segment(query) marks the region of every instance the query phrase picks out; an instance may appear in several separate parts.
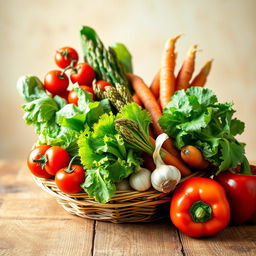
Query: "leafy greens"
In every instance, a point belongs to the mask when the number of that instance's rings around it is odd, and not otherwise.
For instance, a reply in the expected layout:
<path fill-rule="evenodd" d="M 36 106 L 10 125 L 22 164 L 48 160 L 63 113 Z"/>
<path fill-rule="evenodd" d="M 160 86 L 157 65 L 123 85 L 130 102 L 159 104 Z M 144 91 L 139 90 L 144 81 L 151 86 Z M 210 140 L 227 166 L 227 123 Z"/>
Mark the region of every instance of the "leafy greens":
<path fill-rule="evenodd" d="M 218 169 L 217 173 L 227 169 L 234 168 L 239 164 L 241 164 L 244 172 L 249 171 L 249 165 L 245 156 L 245 152 L 244 148 L 245 144 L 237 141 L 234 136 L 241 134 L 244 130 L 244 123 L 235 118 L 232 118 L 235 111 L 232 107 L 234 103 L 218 103 L 217 97 L 211 90 L 200 87 L 191 87 L 190 89 L 177 91 L 172 98 L 171 102 L 165 107 L 163 116 L 160 118 L 159 123 L 164 130 L 172 137 L 175 139 L 175 146 L 180 149 L 186 145 L 193 145 L 200 149 L 206 159 L 219 168 Z"/>
<path fill-rule="evenodd" d="M 45 91 L 41 82 L 36 76 L 25 76 L 20 78 L 17 85 L 21 96 L 29 103 L 23 104 L 22 108 L 25 112 L 24 117 L 25 122 L 29 125 L 34 125 L 36 133 L 39 135 L 38 144 L 56 145 L 65 148 L 71 156 L 75 155 L 78 151 L 77 140 L 80 133 L 82 131 L 87 127 L 92 127 L 93 125 L 103 113 L 110 111 L 110 105 L 107 99 L 100 102 L 93 102 L 91 94 L 81 89 L 78 85 L 74 85 L 74 89 L 78 96 L 78 106 L 71 104 L 67 104 L 66 100 L 59 96 L 50 97 L 46 91 Z"/>
<path fill-rule="evenodd" d="M 142 162 L 142 160 L 134 150 L 128 149 L 122 137 L 115 128 L 115 121 L 116 117 L 111 113 L 109 114 L 103 114 L 97 123 L 95 123 L 92 130 L 87 129 L 80 135 L 78 140 L 79 154 L 81 161 L 87 170 L 85 182 L 82 184 L 82 188 L 91 196 L 101 203 L 105 203 L 109 201 L 116 191 L 115 183 L 120 181 L 127 177 L 131 174 L 139 167 Z"/>

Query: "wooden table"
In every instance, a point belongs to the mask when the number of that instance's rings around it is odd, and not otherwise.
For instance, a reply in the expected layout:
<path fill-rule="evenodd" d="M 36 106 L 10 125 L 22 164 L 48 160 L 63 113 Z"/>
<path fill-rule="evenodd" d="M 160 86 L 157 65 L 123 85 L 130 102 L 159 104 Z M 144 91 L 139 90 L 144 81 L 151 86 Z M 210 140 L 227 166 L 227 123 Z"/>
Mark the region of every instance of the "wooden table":
<path fill-rule="evenodd" d="M 210 238 L 194 239 L 180 233 L 172 226 L 170 222 L 164 221 L 155 223 L 121 224 L 115 224 L 103 222 L 86 220 L 72 215 L 68 213 L 58 205 L 54 198 L 43 191 L 34 183 L 30 174 L 25 164 L 20 161 L 0 161 L 0 255 L 20 256 L 37 255 L 45 255 L 50 256 L 59 255 L 63 256 L 70 255 L 74 256 L 85 255 L 133 255 L 137 256 L 144 255 L 203 255 L 256 255 L 256 226 L 229 227 L 216 236 Z"/>

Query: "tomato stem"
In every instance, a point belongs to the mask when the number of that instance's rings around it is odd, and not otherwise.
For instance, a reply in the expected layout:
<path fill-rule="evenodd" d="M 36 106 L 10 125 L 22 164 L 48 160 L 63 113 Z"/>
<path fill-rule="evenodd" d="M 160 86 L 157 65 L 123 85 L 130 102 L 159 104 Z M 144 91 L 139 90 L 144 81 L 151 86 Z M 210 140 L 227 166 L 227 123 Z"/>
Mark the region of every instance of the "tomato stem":
<path fill-rule="evenodd" d="M 65 50 L 61 52 L 61 56 L 65 57 L 66 59 L 70 59 L 69 56 L 70 58 L 69 54 L 70 54 L 69 50 L 65 49 L 67 50 Z"/>
<path fill-rule="evenodd" d="M 189 211 L 192 218 L 194 222 L 205 222 L 211 218 L 212 216 L 212 209 L 210 205 L 202 201 L 196 201 L 191 207 Z"/>
<path fill-rule="evenodd" d="M 79 155 L 75 155 L 70 161 L 67 169 L 64 169 L 64 171 L 68 173 L 72 173 L 75 169 L 76 168 L 72 169 L 72 165 L 74 161 L 78 156 Z"/>
<path fill-rule="evenodd" d="M 77 60 L 71 60 L 71 64 L 64 69 L 60 75 L 60 77 L 63 77 L 66 71 L 70 69 L 74 70 L 76 73 L 77 71 L 74 67 L 74 65 L 76 61 Z"/>
<path fill-rule="evenodd" d="M 32 161 L 35 163 L 39 163 L 40 164 L 42 169 L 43 169 L 48 161 L 47 156 L 46 155 L 42 155 L 41 153 L 37 155 L 41 156 L 40 157 L 39 159 L 33 159 Z"/>

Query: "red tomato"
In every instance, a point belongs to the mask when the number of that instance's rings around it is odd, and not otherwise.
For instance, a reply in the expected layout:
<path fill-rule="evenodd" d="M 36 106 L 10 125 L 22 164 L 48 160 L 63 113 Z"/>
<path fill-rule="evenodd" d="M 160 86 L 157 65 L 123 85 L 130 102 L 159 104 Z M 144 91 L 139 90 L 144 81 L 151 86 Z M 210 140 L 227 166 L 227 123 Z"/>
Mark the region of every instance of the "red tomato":
<path fill-rule="evenodd" d="M 81 183 L 83 183 L 85 179 L 85 172 L 83 168 L 81 166 L 77 165 L 71 165 L 71 171 L 68 167 L 61 169 L 56 173 L 55 180 L 57 187 L 62 191 L 69 194 L 73 194 L 81 192 Z"/>
<path fill-rule="evenodd" d="M 91 85 L 93 80 L 94 80 L 95 76 L 95 72 L 91 66 L 87 63 L 80 63 L 75 66 L 75 67 L 71 72 L 70 76 L 72 83 L 76 83 L 76 82 L 80 85 Z"/>
<path fill-rule="evenodd" d="M 45 89 L 46 89 L 54 95 L 58 95 L 64 93 L 67 89 L 69 82 L 69 80 L 66 74 L 63 74 L 62 76 L 62 71 L 58 70 L 52 70 L 46 74 L 44 81 L 44 85 Z"/>
<path fill-rule="evenodd" d="M 55 62 L 60 68 L 64 69 L 71 64 L 72 59 L 75 65 L 78 61 L 78 54 L 75 49 L 74 49 L 70 47 L 63 47 L 56 51 L 55 58 Z"/>
<path fill-rule="evenodd" d="M 45 169 L 49 174 L 54 175 L 58 172 L 57 171 L 66 166 L 67 166 L 70 160 L 70 158 L 66 150 L 59 146 L 52 146 L 45 152 L 45 156 L 47 160 L 45 167 Z"/>
<path fill-rule="evenodd" d="M 27 158 L 27 164 L 32 174 L 38 177 L 44 178 L 48 178 L 53 176 L 46 172 L 44 165 L 43 167 L 41 162 L 34 162 L 34 160 L 42 160 L 43 163 L 44 161 L 44 156 L 45 152 L 52 146 L 44 145 L 40 145 L 40 146 L 33 148 L 33 149 L 29 154 Z"/>
<path fill-rule="evenodd" d="M 97 80 L 96 85 L 103 91 L 105 91 L 105 87 L 109 86 L 113 86 L 111 84 L 106 81 L 102 80 L 98 81 Z"/>
<path fill-rule="evenodd" d="M 76 105 L 78 105 L 78 97 L 75 91 L 76 90 L 72 90 L 69 92 L 68 99 L 68 103 L 72 104 L 70 103 L 72 103 Z M 84 90 L 92 94 L 93 98 L 94 101 L 96 98 L 96 96 L 95 96 L 93 88 L 89 86 L 83 85 L 79 86 Z"/>
<path fill-rule="evenodd" d="M 66 91 L 60 94 L 58 95 L 63 98 L 67 101 L 68 101 L 68 96 L 70 91 Z"/>

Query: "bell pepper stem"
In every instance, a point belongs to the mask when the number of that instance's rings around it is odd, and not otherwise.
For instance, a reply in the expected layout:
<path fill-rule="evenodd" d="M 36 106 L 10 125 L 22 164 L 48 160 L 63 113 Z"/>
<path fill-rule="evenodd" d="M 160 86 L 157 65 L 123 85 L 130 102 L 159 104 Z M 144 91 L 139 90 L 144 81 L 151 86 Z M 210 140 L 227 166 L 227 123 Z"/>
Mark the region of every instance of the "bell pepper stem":
<path fill-rule="evenodd" d="M 194 222 L 205 222 L 211 218 L 212 216 L 212 209 L 210 205 L 202 201 L 196 201 L 191 207 L 189 211 L 192 218 Z"/>

